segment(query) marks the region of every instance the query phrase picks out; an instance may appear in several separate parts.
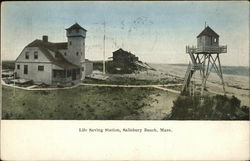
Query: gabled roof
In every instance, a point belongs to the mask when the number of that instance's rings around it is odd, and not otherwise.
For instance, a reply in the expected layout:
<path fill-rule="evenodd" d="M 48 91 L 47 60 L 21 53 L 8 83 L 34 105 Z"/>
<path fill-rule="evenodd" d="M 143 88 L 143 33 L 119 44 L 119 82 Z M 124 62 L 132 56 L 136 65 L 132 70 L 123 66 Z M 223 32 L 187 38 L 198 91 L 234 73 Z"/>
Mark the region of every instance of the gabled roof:
<path fill-rule="evenodd" d="M 121 48 L 117 50 L 112 53 L 121 52 L 128 52 L 126 51 L 125 51 Z"/>
<path fill-rule="evenodd" d="M 76 29 L 81 29 L 85 31 L 88 31 L 82 27 L 77 23 L 75 23 L 75 24 L 65 30 Z"/>
<path fill-rule="evenodd" d="M 197 38 L 204 35 L 206 36 L 210 36 L 219 37 L 219 35 L 208 26 L 197 36 Z"/>
<path fill-rule="evenodd" d="M 120 53 L 129 54 L 133 54 L 130 52 L 126 51 L 121 48 L 117 50 L 112 53 Z"/>
<path fill-rule="evenodd" d="M 58 43 L 53 43 L 56 47 L 56 48 L 60 50 L 61 49 L 67 49 L 68 47 L 68 43 L 66 42 L 62 42 Z"/>
<path fill-rule="evenodd" d="M 38 47 L 47 58 L 54 64 L 65 69 L 67 69 L 80 68 L 76 65 L 71 63 L 66 59 L 64 57 L 58 50 L 61 49 L 67 49 L 67 43 L 56 43 L 46 42 L 36 39 L 38 40 L 35 40 L 26 46 L 27 47 Z M 56 59 L 49 51 L 49 50 L 54 52 L 57 56 Z"/>
<path fill-rule="evenodd" d="M 66 42 L 55 43 L 49 42 L 45 42 L 41 40 L 35 39 L 37 40 L 35 40 L 26 46 L 27 47 L 37 47 L 42 44 L 47 46 L 50 47 L 58 49 L 58 50 L 63 49 L 67 49 L 68 45 L 68 43 Z"/>

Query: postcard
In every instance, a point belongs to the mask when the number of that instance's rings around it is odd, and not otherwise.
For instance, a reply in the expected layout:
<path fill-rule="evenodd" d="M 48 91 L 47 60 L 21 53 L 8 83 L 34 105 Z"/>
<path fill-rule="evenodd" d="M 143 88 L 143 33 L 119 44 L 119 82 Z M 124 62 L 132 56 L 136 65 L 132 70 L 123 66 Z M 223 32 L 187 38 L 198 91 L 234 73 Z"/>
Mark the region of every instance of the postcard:
<path fill-rule="evenodd" d="M 201 2 L 197 1 L 100 1 L 24 2 L 3 2 L 1 8 L 1 95 L 1 160 L 8 160 L 249 160 L 249 112 L 250 102 L 249 71 L 249 3 L 245 1 L 224 1 L 220 2 L 214 1 Z"/>

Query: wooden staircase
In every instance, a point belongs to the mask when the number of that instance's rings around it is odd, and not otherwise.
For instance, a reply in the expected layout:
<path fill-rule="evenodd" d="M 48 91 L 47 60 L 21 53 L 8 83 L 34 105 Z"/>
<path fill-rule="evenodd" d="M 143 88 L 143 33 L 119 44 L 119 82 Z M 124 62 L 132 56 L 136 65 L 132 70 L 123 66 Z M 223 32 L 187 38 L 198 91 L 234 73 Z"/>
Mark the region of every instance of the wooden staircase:
<path fill-rule="evenodd" d="M 193 75 L 196 70 L 200 70 L 202 68 L 202 64 L 201 63 L 197 63 L 193 52 L 189 52 L 189 53 L 192 63 L 189 62 L 189 65 L 188 65 L 184 79 L 184 82 L 182 87 L 181 94 L 184 94 L 187 90 L 187 89 L 189 86 L 191 79 Z"/>
<path fill-rule="evenodd" d="M 184 82 L 182 87 L 181 94 L 183 94 L 185 92 L 188 87 L 190 83 L 191 78 L 194 72 L 194 70 L 192 70 L 192 65 L 190 62 L 186 71 L 186 73 L 184 78 Z"/>

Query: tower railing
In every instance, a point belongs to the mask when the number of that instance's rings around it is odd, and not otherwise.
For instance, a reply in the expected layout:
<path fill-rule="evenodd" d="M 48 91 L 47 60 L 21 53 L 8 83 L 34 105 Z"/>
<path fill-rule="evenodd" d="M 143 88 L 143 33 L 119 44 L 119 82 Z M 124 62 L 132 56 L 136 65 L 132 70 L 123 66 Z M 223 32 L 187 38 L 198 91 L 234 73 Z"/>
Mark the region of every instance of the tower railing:
<path fill-rule="evenodd" d="M 200 47 L 192 46 L 186 46 L 186 53 L 227 53 L 227 47 L 226 45 L 222 45 L 220 46 L 198 46 Z"/>

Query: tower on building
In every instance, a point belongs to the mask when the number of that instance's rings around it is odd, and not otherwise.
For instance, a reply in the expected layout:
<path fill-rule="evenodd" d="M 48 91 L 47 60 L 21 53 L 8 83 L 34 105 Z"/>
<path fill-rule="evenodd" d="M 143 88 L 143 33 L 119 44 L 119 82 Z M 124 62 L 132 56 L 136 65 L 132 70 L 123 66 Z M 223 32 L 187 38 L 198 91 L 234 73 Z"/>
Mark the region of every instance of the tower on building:
<path fill-rule="evenodd" d="M 69 54 L 67 56 L 68 60 L 72 63 L 81 66 L 85 61 L 85 42 L 86 34 L 87 30 L 82 27 L 77 23 L 76 23 L 70 27 L 66 29 L 67 33 L 68 45 L 68 52 Z"/>

